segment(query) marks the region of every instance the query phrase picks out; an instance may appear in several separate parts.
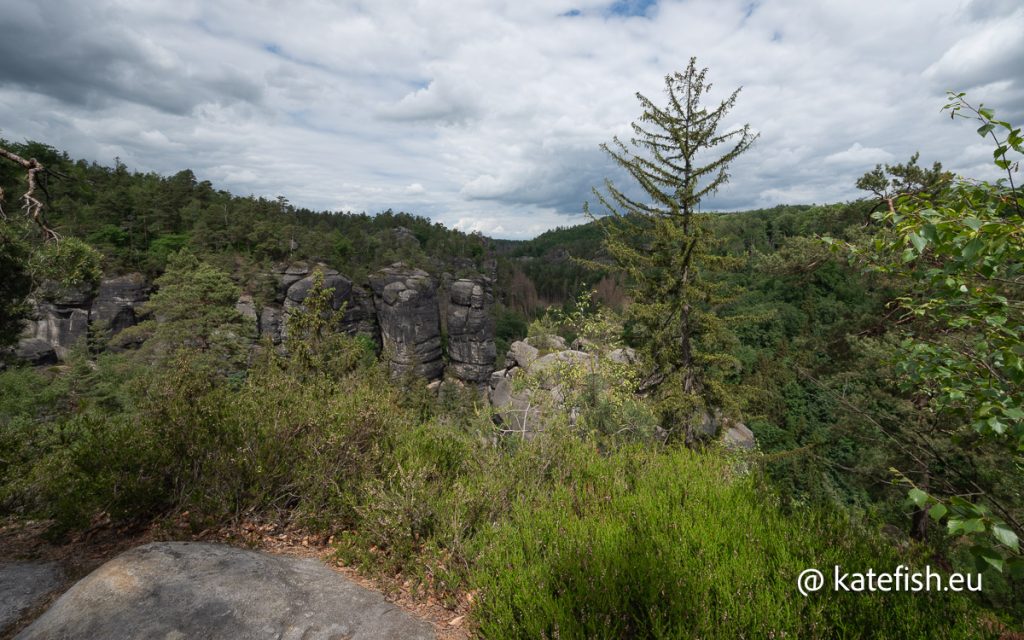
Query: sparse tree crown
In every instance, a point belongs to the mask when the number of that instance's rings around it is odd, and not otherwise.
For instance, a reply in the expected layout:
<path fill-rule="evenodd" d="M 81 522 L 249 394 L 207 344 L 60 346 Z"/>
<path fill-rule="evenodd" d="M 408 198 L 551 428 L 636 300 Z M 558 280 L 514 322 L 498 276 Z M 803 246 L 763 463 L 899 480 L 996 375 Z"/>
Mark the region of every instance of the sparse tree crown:
<path fill-rule="evenodd" d="M 601 147 L 629 173 L 643 192 L 643 197 L 633 197 L 606 179 L 604 190 L 593 190 L 597 199 L 609 215 L 605 220 L 606 248 L 632 284 L 630 318 L 654 368 L 646 387 L 657 388 L 667 408 L 666 421 L 670 428 L 685 427 L 687 439 L 691 438 L 694 416 L 727 402 L 719 383 L 736 362 L 725 353 L 732 335 L 712 310 L 723 294 L 718 285 L 701 279 L 701 270 L 722 259 L 707 252 L 710 237 L 697 208 L 702 199 L 720 189 L 729 180 L 728 167 L 732 161 L 751 146 L 757 136 L 747 124 L 721 133 L 720 125 L 735 103 L 739 89 L 712 109 L 702 103 L 711 86 L 706 77 L 707 69 L 699 69 L 693 57 L 684 71 L 665 76 L 668 105 L 662 108 L 641 94 L 636 94 L 644 112 L 632 126 L 634 133 L 628 144 L 616 138 Z"/>

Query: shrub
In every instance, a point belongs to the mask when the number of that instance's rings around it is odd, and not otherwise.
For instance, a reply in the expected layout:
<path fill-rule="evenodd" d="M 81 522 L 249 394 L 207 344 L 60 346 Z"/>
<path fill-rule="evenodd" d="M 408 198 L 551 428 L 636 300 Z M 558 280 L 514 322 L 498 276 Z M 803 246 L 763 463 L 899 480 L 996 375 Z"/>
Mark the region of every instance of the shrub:
<path fill-rule="evenodd" d="M 824 591 L 803 599 L 796 590 L 797 574 L 814 566 L 826 571 L 837 564 L 849 571 L 891 570 L 901 563 L 915 565 L 847 522 L 810 512 L 784 517 L 751 476 L 737 476 L 727 459 L 677 448 L 664 454 L 632 446 L 601 458 L 580 442 L 575 448 L 571 473 L 544 493 L 519 496 L 507 520 L 492 527 L 471 579 L 481 593 L 475 613 L 481 635 L 490 638 L 626 638 L 854 637 L 975 637 L 967 625 L 967 599 L 944 594 L 898 593 L 835 594 Z"/>

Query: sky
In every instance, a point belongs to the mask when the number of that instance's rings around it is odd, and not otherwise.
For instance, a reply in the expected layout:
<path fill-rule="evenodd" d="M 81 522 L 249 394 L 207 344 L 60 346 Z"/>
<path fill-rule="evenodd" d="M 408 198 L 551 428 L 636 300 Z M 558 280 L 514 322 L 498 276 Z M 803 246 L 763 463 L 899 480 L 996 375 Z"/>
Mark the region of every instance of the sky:
<path fill-rule="evenodd" d="M 705 210 L 732 210 L 855 199 L 855 179 L 879 163 L 905 162 L 913 152 L 968 177 L 995 179 L 990 146 L 964 121 L 953 121 L 941 111 L 948 90 L 964 91 L 1016 125 L 1024 121 L 1024 8 L 1020 0 L 490 0 L 260 1 L 222 0 L 0 0 L 0 138 L 41 141 L 83 159 L 169 175 L 185 169 L 237 195 L 280 196 L 309 209 L 375 213 L 388 208 L 422 215 L 452 227 L 502 238 L 530 238 L 550 228 L 583 223 L 582 206 L 606 177 L 628 189 L 628 180 L 598 147 L 616 136 L 627 138 L 641 111 L 636 92 L 664 104 L 664 75 L 684 69 L 692 55 L 709 73 L 711 106 L 743 87 L 723 127 L 749 124 L 761 137 L 732 167 L 730 183 L 702 204 Z"/>

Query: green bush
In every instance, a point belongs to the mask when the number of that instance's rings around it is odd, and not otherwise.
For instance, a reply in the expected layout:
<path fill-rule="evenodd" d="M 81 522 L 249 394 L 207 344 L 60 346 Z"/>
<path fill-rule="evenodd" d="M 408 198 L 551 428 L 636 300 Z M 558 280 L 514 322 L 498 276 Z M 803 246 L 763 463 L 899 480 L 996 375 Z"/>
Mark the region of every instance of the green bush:
<path fill-rule="evenodd" d="M 785 517 L 752 476 L 737 476 L 729 459 L 677 449 L 663 454 L 631 446 L 602 458 L 582 443 L 573 446 L 571 474 L 542 494 L 526 494 L 517 499 L 508 519 L 494 526 L 473 572 L 473 583 L 481 592 L 475 615 L 483 638 L 615 638 L 922 637 L 977 637 L 968 624 L 968 599 L 940 594 L 903 593 L 835 594 L 823 591 L 804 599 L 796 590 L 796 577 L 806 567 L 828 571 L 837 563 L 847 571 L 892 570 L 900 563 L 923 568 L 924 558 L 905 559 L 850 523 L 809 512 Z"/>

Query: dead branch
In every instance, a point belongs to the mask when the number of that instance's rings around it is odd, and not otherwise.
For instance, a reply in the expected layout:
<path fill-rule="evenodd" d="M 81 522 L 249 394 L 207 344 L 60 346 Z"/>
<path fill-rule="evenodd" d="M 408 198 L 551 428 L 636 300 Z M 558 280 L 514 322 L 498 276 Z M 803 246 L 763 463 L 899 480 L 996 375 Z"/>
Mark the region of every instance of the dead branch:
<path fill-rule="evenodd" d="M 44 203 L 34 196 L 38 186 L 37 175 L 41 172 L 45 172 L 44 166 L 34 158 L 26 159 L 12 152 L 0 147 L 0 155 L 25 168 L 26 172 L 28 189 L 22 196 L 23 206 L 26 213 L 40 229 L 45 240 L 59 240 L 59 235 L 46 225 L 43 215 Z M 0 203 L 3 198 L 3 193 L 0 189 Z M 0 208 L 0 214 L 4 213 Z"/>

